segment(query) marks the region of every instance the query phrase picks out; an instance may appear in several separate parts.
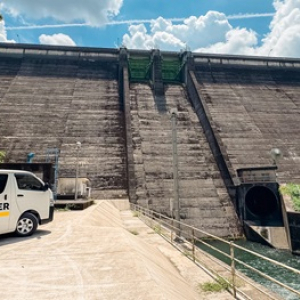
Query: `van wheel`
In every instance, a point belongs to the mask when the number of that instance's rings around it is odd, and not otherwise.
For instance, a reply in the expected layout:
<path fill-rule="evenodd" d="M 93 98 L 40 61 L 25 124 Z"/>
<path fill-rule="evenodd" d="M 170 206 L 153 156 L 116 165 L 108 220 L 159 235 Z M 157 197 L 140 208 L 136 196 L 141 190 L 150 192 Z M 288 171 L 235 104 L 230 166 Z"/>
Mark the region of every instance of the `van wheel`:
<path fill-rule="evenodd" d="M 24 213 L 19 220 L 16 227 L 16 231 L 15 232 L 17 236 L 24 237 L 32 235 L 36 230 L 38 225 L 38 220 L 36 216 L 31 213 Z"/>

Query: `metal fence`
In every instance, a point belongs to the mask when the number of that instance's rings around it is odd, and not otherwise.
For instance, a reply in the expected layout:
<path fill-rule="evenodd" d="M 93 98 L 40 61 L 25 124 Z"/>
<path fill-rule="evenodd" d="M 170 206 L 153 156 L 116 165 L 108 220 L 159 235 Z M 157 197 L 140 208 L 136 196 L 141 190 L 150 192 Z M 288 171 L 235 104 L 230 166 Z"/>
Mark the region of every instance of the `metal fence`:
<path fill-rule="evenodd" d="M 197 228 L 175 220 L 157 212 L 152 211 L 144 207 L 131 203 L 131 210 L 136 212 L 137 216 L 157 233 L 166 239 L 193 261 L 208 272 L 217 282 L 226 282 L 226 289 L 233 295 L 235 299 L 265 299 L 272 299 L 277 300 L 283 298 L 251 280 L 236 269 L 237 264 L 241 265 L 249 270 L 291 292 L 300 297 L 300 292 L 242 261 L 235 257 L 235 249 L 240 250 L 257 257 L 284 269 L 293 272 L 296 276 L 300 276 L 300 271 L 296 269 L 257 253 L 247 249 L 232 242 L 213 235 Z M 230 261 L 229 266 L 200 248 L 196 244 L 202 244 L 223 256 Z M 228 245 L 228 253 L 225 252 L 209 244 L 206 239 L 216 240 Z M 241 281 L 252 288 L 241 288 Z"/>

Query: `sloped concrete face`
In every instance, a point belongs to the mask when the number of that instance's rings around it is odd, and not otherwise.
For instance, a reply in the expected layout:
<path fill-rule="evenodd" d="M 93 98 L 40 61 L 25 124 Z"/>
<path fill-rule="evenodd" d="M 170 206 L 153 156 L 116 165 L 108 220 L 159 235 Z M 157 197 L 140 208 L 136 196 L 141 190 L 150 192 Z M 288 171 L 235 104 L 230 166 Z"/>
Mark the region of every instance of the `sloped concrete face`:
<path fill-rule="evenodd" d="M 177 134 L 178 156 L 180 215 L 184 222 L 207 231 L 218 236 L 229 236 L 238 233 L 237 218 L 232 204 L 225 187 L 201 126 L 187 98 L 185 90 L 181 86 L 171 85 L 165 87 L 165 97 L 153 97 L 151 88 L 145 84 L 131 84 L 130 97 L 131 104 L 134 168 L 137 184 L 136 192 L 138 204 L 171 216 L 172 203 L 174 198 L 174 186 L 172 160 L 172 140 L 171 109 L 176 108 L 178 112 Z"/>
<path fill-rule="evenodd" d="M 29 58 L 16 58 L 0 57 L 0 126 L 1 130 L 0 149 L 6 151 L 8 162 L 26 162 L 26 157 L 29 152 L 35 152 L 34 162 L 46 162 L 46 148 L 58 148 L 60 152 L 59 157 L 59 177 L 75 177 L 76 162 L 79 164 L 79 177 L 86 177 L 90 179 L 94 193 L 97 189 L 116 190 L 126 190 L 127 186 L 125 153 L 123 125 L 123 116 L 119 99 L 117 76 L 117 64 L 109 61 L 99 61 L 63 59 Z M 81 149 L 76 148 L 76 142 L 81 142 Z"/>
<path fill-rule="evenodd" d="M 222 154 L 228 157 L 230 171 L 233 173 L 240 168 L 272 165 L 273 163 L 270 153 L 272 148 L 280 148 L 283 158 L 278 160 L 278 178 L 281 183 L 290 182 L 300 182 L 300 171 L 298 163 L 300 161 L 299 126 L 300 117 L 299 113 L 300 103 L 300 63 L 270 63 L 262 62 L 248 66 L 246 61 L 236 63 L 233 58 L 231 61 L 223 64 L 219 62 L 201 63 L 196 63 L 195 72 L 198 83 L 198 91 L 202 100 L 208 107 L 214 132 L 218 138 L 218 142 L 223 145 Z"/>

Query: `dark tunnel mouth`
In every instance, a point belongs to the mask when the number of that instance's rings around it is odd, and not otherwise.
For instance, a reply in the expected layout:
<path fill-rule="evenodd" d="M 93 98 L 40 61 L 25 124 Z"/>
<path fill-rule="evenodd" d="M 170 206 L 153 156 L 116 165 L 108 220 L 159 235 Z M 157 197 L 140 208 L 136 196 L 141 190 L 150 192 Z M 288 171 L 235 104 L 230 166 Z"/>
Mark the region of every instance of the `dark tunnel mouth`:
<path fill-rule="evenodd" d="M 253 214 L 260 217 L 266 217 L 270 215 L 275 212 L 278 208 L 278 202 L 275 193 L 268 188 L 264 186 L 253 186 L 247 193 L 245 199 L 246 208 Z"/>

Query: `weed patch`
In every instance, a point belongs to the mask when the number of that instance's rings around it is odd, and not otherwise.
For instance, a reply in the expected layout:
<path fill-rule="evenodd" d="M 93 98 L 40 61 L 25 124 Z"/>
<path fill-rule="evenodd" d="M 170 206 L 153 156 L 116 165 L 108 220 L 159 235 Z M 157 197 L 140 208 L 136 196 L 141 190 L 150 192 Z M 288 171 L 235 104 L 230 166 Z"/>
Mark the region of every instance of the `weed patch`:
<path fill-rule="evenodd" d="M 230 285 L 224 278 L 220 277 L 218 277 L 217 281 L 213 282 L 206 282 L 202 284 L 199 284 L 199 287 L 205 292 L 220 292 L 224 290 L 228 290 L 230 286 Z"/>
<path fill-rule="evenodd" d="M 134 217 L 139 217 L 140 213 L 138 211 L 134 211 L 132 212 L 133 216 Z"/>
<path fill-rule="evenodd" d="M 162 230 L 161 225 L 157 224 L 153 226 L 153 229 L 155 233 L 160 234 L 162 233 Z"/>

